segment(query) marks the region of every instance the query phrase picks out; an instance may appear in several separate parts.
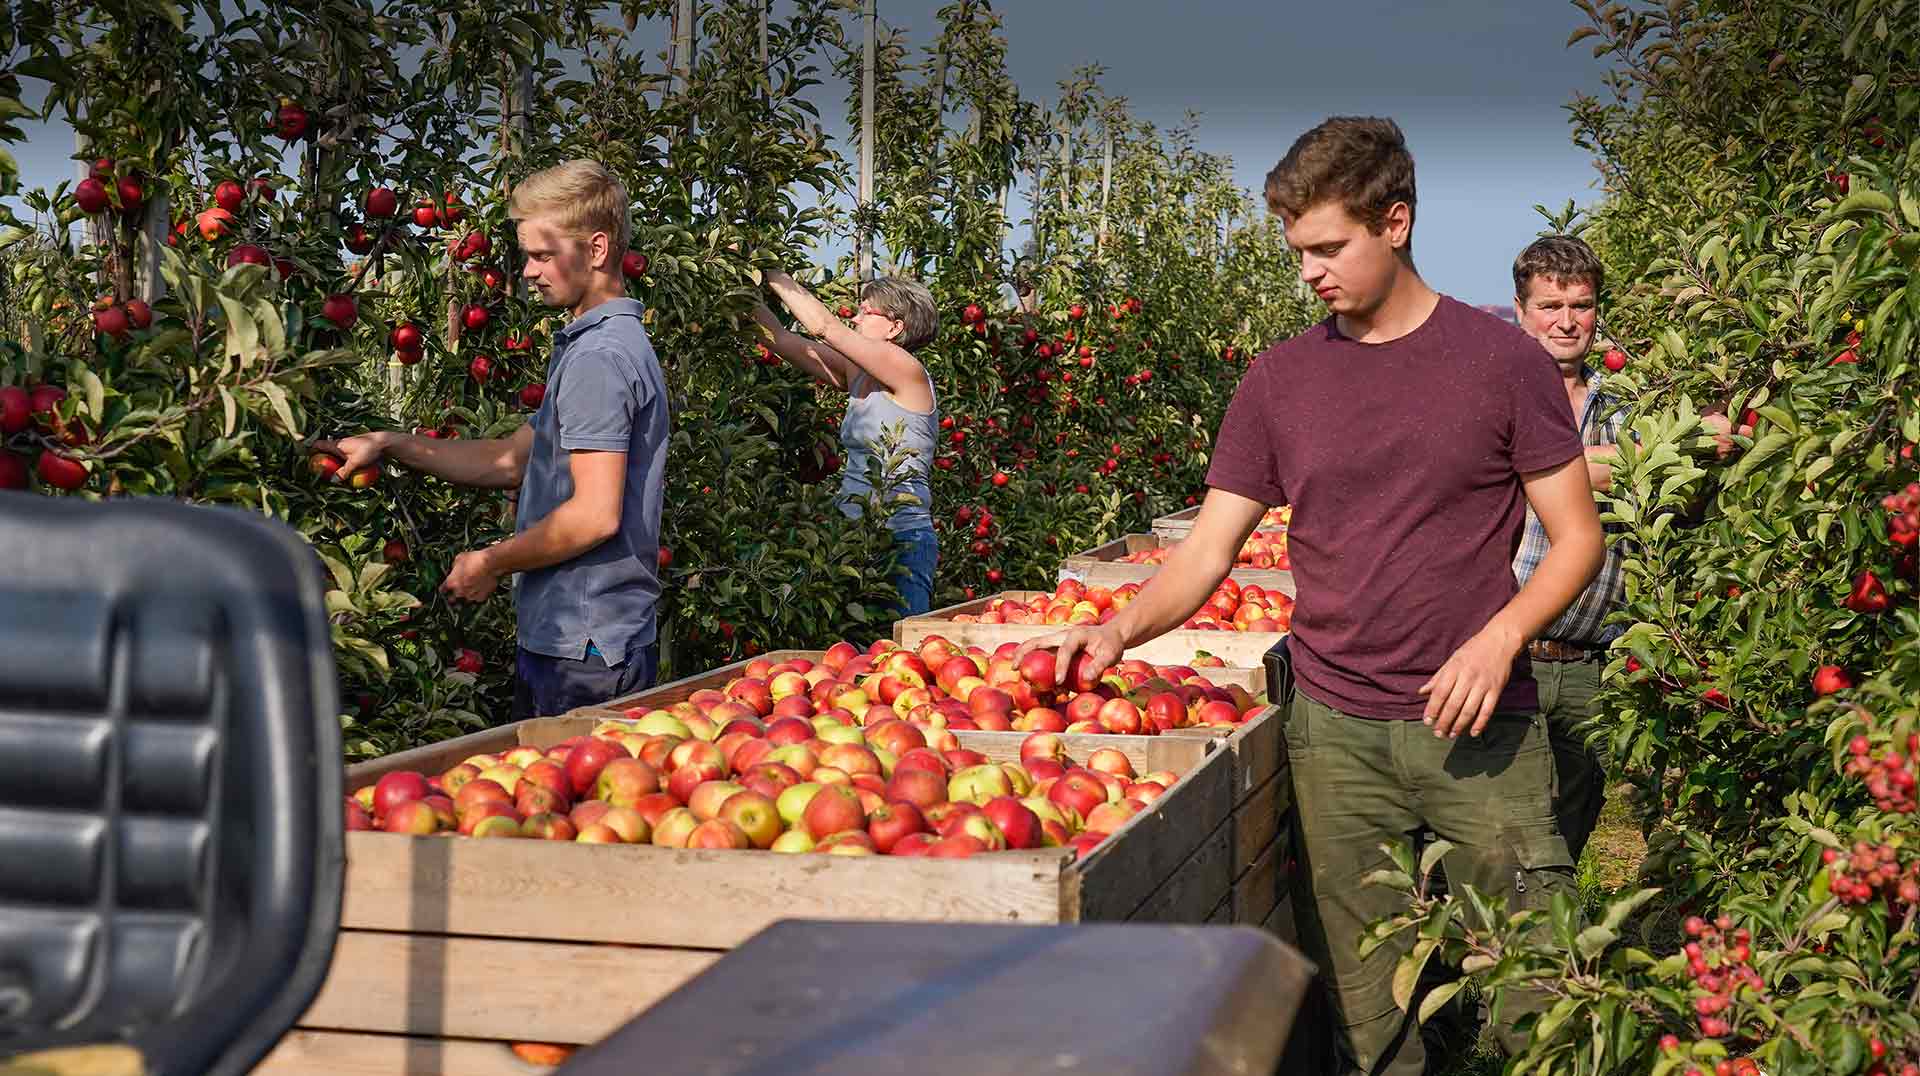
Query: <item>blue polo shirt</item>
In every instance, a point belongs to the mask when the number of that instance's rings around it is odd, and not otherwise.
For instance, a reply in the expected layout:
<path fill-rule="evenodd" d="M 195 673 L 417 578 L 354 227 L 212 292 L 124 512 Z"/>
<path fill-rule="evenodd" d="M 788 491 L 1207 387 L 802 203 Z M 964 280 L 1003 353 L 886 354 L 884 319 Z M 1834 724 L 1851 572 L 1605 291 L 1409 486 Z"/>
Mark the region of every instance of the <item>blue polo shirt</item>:
<path fill-rule="evenodd" d="M 531 653 L 578 660 L 584 657 L 590 644 L 612 665 L 620 665 L 631 649 L 656 641 L 656 608 L 661 593 L 658 553 L 669 427 L 666 390 L 658 361 L 643 325 L 641 302 L 620 297 L 595 307 L 558 332 L 546 374 L 547 393 L 532 419 L 533 441 L 518 501 L 516 532 L 524 532 L 574 495 L 568 455 L 577 449 L 626 453 L 626 471 L 619 529 L 614 536 L 570 561 L 521 573 L 516 590 L 518 644 Z"/>

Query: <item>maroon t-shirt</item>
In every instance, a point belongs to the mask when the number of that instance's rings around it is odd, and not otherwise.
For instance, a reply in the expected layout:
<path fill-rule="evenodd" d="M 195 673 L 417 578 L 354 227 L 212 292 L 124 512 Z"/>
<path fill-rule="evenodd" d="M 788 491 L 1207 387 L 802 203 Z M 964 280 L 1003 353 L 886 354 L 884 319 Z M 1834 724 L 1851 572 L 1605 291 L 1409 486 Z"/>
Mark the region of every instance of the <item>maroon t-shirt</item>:
<path fill-rule="evenodd" d="M 1351 715 L 1387 719 L 1420 719 L 1426 702 L 1417 690 L 1518 592 L 1512 568 L 1527 508 L 1520 474 L 1558 466 L 1584 452 L 1555 365 L 1538 343 L 1516 327 L 1444 295 L 1428 320 L 1405 337 L 1366 345 L 1341 335 L 1333 317 L 1260 355 L 1246 374 L 1222 422 L 1207 484 L 1269 505 L 1292 504 L 1289 549 L 1297 591 L 1291 648 L 1300 689 L 1315 700 Z M 1498 706 L 1502 711 L 1538 709 L 1537 687 L 1522 652 Z"/>

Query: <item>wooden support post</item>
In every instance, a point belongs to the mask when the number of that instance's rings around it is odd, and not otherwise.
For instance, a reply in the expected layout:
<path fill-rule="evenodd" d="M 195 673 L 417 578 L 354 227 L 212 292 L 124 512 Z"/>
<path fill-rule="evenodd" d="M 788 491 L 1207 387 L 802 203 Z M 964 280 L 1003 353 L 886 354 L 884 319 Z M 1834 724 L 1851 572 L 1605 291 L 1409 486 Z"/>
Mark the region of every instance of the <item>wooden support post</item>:
<path fill-rule="evenodd" d="M 1109 201 L 1112 175 L 1113 141 L 1110 129 L 1105 132 L 1103 153 L 1101 199 L 1099 221 L 1096 239 L 1096 250 L 1103 247 L 1107 237 L 1108 205 Z"/>

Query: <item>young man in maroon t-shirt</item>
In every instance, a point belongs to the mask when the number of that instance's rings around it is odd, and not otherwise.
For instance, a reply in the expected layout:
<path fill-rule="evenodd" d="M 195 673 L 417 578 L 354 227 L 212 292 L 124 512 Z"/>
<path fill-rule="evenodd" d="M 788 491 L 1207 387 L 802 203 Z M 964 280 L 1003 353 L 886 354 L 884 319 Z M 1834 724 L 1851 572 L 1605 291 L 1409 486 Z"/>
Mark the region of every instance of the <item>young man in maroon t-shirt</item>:
<path fill-rule="evenodd" d="M 1411 264 L 1410 245 L 1415 199 L 1413 163 L 1398 126 L 1385 119 L 1335 117 L 1300 138 L 1267 178 L 1266 197 L 1302 262 L 1301 274 L 1333 316 L 1256 359 L 1223 420 L 1208 478 L 1210 490 L 1191 532 L 1141 594 L 1109 623 L 1037 640 L 1032 646 L 1058 646 L 1063 663 L 1083 649 L 1102 665 L 1186 620 L 1213 591 L 1269 505 L 1292 504 L 1289 546 L 1298 591 L 1290 644 L 1298 686 L 1286 727 L 1305 872 L 1315 902 L 1302 939 L 1327 971 L 1358 1071 L 1419 1074 L 1426 1058 L 1418 1033 L 1392 999 L 1390 982 L 1405 944 L 1385 945 L 1361 961 L 1356 946 L 1367 923 L 1403 906 L 1397 893 L 1362 880 L 1390 863 L 1378 848 L 1428 827 L 1458 847 L 1446 860 L 1450 878 L 1507 898 L 1510 909 L 1536 905 L 1572 880 L 1572 866 L 1551 809 L 1552 761 L 1524 646 L 1580 593 L 1601 565 L 1604 544 L 1576 430 L 1553 367 L 1524 331 L 1431 290 Z M 1529 505 L 1546 526 L 1552 549 L 1523 589 L 1511 568 Z"/>

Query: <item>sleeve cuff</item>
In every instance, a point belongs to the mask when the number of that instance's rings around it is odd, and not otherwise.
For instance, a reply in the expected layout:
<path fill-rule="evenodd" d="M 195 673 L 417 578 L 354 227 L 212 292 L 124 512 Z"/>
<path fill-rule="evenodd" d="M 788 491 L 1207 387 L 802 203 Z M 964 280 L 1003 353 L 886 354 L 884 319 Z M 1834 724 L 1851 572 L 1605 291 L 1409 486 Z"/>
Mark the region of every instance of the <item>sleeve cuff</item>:
<path fill-rule="evenodd" d="M 1583 457 L 1585 453 L 1583 445 L 1571 453 L 1559 448 L 1544 450 L 1529 456 L 1516 456 L 1514 462 L 1515 470 L 1522 474 L 1544 471 Z"/>
<path fill-rule="evenodd" d="M 567 451 L 578 450 L 626 452 L 631 448 L 630 440 L 625 437 L 565 436 L 561 437 L 561 447 Z"/>

